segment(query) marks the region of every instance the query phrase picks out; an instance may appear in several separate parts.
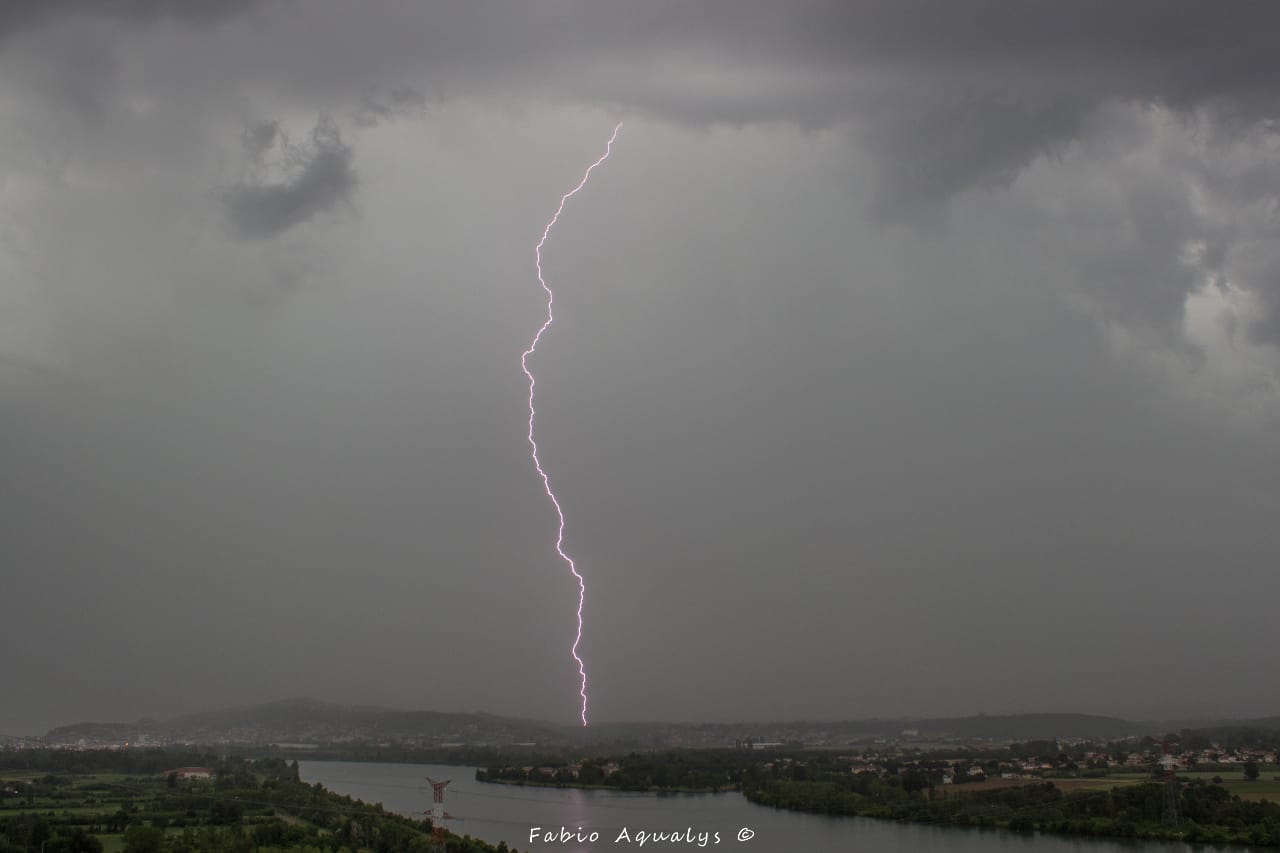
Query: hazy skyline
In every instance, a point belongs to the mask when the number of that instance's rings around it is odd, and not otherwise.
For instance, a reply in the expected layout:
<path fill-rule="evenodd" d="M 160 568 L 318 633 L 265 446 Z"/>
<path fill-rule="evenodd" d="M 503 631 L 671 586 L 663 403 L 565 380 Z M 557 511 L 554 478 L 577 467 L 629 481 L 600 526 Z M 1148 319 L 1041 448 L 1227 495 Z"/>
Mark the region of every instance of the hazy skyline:
<path fill-rule="evenodd" d="M 571 645 L 577 588 L 554 554 L 554 518 L 527 454 L 522 352 L 544 317 L 532 250 L 557 202 L 625 120 L 610 160 L 566 209 L 543 254 L 558 318 L 536 355 L 539 448 L 568 517 L 566 544 L 587 580 L 584 636 L 594 720 L 739 720 L 1072 711 L 1154 719 L 1277 714 L 1275 524 L 1280 505 L 1280 147 L 1280 67 L 1270 43 L 1280 11 L 1265 3 L 942 0 L 396 2 L 91 2 L 8 3 L 0 13 L 0 422 L 5 503 L 0 523 L 0 733 L 35 733 L 69 721 L 155 717 L 303 695 L 341 702 L 575 720 L 578 706 Z"/>

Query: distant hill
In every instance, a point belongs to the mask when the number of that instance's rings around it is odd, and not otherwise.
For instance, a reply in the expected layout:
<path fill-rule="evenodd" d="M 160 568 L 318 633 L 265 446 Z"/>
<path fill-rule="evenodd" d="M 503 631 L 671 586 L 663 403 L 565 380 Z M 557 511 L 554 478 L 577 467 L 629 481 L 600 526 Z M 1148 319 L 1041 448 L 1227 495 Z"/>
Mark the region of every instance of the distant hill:
<path fill-rule="evenodd" d="M 46 742 L 74 744 L 82 739 L 88 743 L 165 742 L 214 744 L 229 743 L 262 745 L 276 743 L 325 745 L 347 743 L 372 743 L 393 742 L 424 746 L 448 743 L 503 743 L 564 739 L 567 728 L 555 724 L 482 714 L 392 710 L 373 707 L 335 704 L 303 697 L 254 706 L 239 707 L 180 716 L 167 721 L 146 719 L 128 723 L 79 723 L 55 728 L 45 735 Z"/>
<path fill-rule="evenodd" d="M 1280 716 L 1269 716 L 1269 717 L 1250 719 L 1246 720 L 1234 721 L 1232 725 L 1250 728 L 1269 729 L 1280 730 Z"/>
<path fill-rule="evenodd" d="M 544 722 L 501 717 L 477 712 L 463 713 L 394 710 L 367 706 L 333 704 L 300 697 L 262 705 L 206 712 L 175 718 L 169 725 L 186 732 L 224 732 L 229 730 L 254 729 L 279 733 L 307 732 L 330 737 L 359 732 L 368 737 L 391 736 L 445 737 L 451 734 L 501 732 L 528 734 L 562 734 L 564 727 Z"/>
<path fill-rule="evenodd" d="M 843 721 L 779 721 L 766 723 L 700 724 L 627 723 L 594 725 L 592 729 L 598 738 L 612 733 L 615 737 L 651 740 L 659 736 L 677 737 L 694 733 L 717 734 L 729 742 L 749 736 L 757 741 L 808 741 L 821 737 L 834 745 L 871 739 L 982 739 L 998 741 L 1068 738 L 1117 738 L 1149 734 L 1159 730 L 1150 724 L 1097 715 L 1040 713 L 1012 715 L 984 715 L 944 718 L 902 718 Z"/>
<path fill-rule="evenodd" d="M 1104 738 L 1151 734 L 1148 725 L 1111 717 L 1081 714 L 1039 713 L 1012 715 L 990 715 L 922 720 L 913 724 L 923 735 L 927 733 L 944 733 L 955 737 L 1022 740 L 1064 738 Z"/>
<path fill-rule="evenodd" d="M 1167 722 L 1137 722 L 1097 715 L 1057 713 L 836 721 L 784 721 L 760 723 L 676 723 L 648 722 L 592 724 L 591 728 L 486 714 L 396 710 L 299 698 L 264 704 L 197 713 L 162 721 L 146 719 L 128 723 L 80 723 L 51 730 L 43 739 L 51 745 L 94 745 L 164 743 L 264 745 L 289 744 L 297 748 L 343 749 L 351 746 L 427 749 L 459 745 L 475 747 L 502 747 L 536 744 L 541 748 L 641 749 L 671 747 L 730 747 L 749 738 L 756 743 L 820 745 L 836 748 L 871 741 L 906 741 L 987 740 L 995 742 L 1075 738 L 1106 739 L 1161 734 L 1189 727 Z M 1280 716 L 1240 721 L 1215 721 L 1194 728 L 1280 728 Z"/>
<path fill-rule="evenodd" d="M 1280 732 L 1280 715 L 1260 718 L 1232 720 L 1193 721 L 1192 723 L 1167 723 L 1162 731 L 1182 735 L 1187 734 L 1191 736 L 1193 741 L 1204 743 L 1218 743 L 1224 745 L 1237 747 L 1258 745 L 1271 739 L 1271 733 Z"/>

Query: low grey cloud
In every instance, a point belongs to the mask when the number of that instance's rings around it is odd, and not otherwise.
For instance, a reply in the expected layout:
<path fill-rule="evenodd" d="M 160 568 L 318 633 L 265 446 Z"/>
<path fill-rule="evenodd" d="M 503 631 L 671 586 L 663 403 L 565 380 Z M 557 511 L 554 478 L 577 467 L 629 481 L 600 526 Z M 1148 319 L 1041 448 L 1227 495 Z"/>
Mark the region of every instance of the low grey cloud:
<path fill-rule="evenodd" d="M 247 156 L 255 164 L 260 163 L 265 154 L 275 146 L 282 133 L 279 121 L 273 120 L 264 120 L 251 123 L 243 130 L 242 145 Z"/>
<path fill-rule="evenodd" d="M 350 200 L 358 182 L 352 163 L 352 147 L 343 142 L 337 125 L 330 119 L 322 118 L 314 128 L 307 143 L 292 145 L 286 139 L 281 142 L 284 176 L 273 182 L 258 180 L 242 182 L 223 193 L 230 220 L 238 236 L 247 239 L 269 238 L 332 209 L 341 202 Z M 246 144 L 257 158 L 275 144 L 279 128 L 273 123 L 255 124 L 248 132 Z"/>
<path fill-rule="evenodd" d="M 361 127 L 374 127 L 380 122 L 409 117 L 420 117 L 425 113 L 426 99 L 422 93 L 408 86 L 398 86 L 385 93 L 371 93 L 362 98 L 354 118 L 357 125 Z"/>

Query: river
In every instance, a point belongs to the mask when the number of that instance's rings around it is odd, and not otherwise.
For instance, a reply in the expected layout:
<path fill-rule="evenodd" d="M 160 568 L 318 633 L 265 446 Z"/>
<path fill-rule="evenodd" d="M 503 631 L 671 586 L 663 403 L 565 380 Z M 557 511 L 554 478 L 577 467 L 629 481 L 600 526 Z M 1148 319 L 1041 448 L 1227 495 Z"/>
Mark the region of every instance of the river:
<path fill-rule="evenodd" d="M 332 791 L 382 805 L 390 811 L 421 818 L 431 805 L 431 792 L 425 777 L 453 780 L 446 790 L 445 810 L 460 819 L 446 822 L 451 831 L 495 843 L 502 841 L 521 851 L 556 851 L 560 853 L 602 853 L 606 851 L 715 849 L 745 853 L 986 853 L 1184 853 L 1196 849 L 1189 845 L 1057 837 L 992 830 L 933 827 L 861 818 L 834 817 L 778 810 L 750 803 L 739 793 L 661 795 L 604 791 L 510 786 L 476 782 L 473 767 L 318 761 L 300 761 L 301 779 L 309 784 L 319 782 Z M 599 833 L 595 842 L 529 840 L 534 827 L 542 832 Z M 692 841 L 641 841 L 640 833 L 680 832 L 682 837 L 691 830 Z"/>

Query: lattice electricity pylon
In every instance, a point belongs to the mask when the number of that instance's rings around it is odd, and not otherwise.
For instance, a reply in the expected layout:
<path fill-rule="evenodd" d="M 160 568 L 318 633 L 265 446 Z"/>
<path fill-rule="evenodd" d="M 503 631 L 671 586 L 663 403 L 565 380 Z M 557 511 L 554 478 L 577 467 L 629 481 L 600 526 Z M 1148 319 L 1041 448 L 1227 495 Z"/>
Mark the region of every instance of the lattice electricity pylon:
<path fill-rule="evenodd" d="M 1175 760 L 1169 749 L 1169 738 L 1162 739 L 1162 755 L 1160 763 L 1164 770 L 1162 814 L 1162 824 L 1171 827 L 1177 827 L 1179 823 L 1178 803 L 1179 797 L 1179 784 L 1174 774 Z"/>
<path fill-rule="evenodd" d="M 447 834 L 442 821 L 456 818 L 444 810 L 444 789 L 452 780 L 436 781 L 426 777 L 433 790 L 433 804 L 431 810 L 427 813 L 432 821 L 432 843 L 437 853 L 446 853 L 447 847 Z"/>

